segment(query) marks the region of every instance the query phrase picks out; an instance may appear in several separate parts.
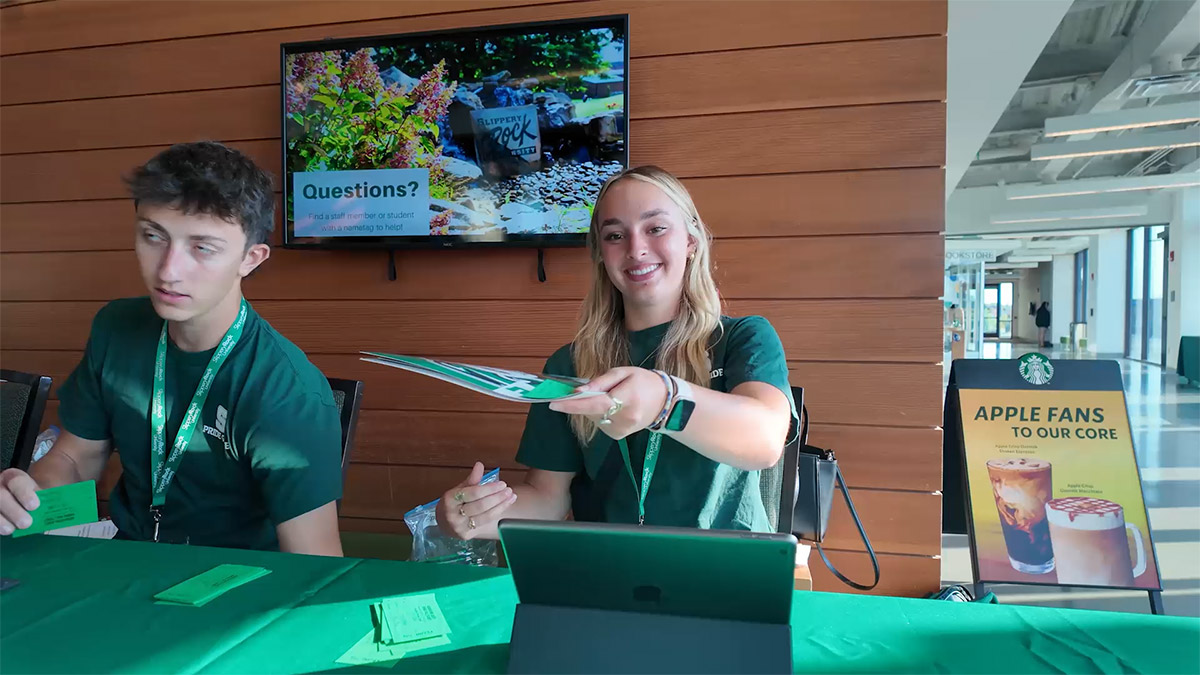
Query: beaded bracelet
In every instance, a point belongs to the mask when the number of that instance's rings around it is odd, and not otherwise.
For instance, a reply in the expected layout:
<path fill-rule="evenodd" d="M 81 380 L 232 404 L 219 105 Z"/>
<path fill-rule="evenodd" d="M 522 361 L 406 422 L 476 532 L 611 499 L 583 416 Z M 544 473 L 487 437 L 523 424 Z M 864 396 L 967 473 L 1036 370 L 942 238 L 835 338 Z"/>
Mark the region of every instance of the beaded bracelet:
<path fill-rule="evenodd" d="M 653 431 L 657 431 L 661 429 L 666 422 L 669 416 L 678 395 L 678 389 L 675 379 L 660 370 L 655 369 L 653 372 L 657 373 L 662 379 L 667 388 L 667 396 L 663 408 L 655 419 L 647 428 Z"/>

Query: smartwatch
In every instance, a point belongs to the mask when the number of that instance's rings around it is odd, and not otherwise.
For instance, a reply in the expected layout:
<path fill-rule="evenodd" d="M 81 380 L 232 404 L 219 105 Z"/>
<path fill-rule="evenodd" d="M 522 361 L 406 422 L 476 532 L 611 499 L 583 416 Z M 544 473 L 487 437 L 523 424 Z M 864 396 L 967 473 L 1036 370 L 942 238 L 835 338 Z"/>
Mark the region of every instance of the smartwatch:
<path fill-rule="evenodd" d="M 695 408 L 695 402 L 693 398 L 691 384 L 681 378 L 670 376 L 676 386 L 676 395 L 671 404 L 671 409 L 662 425 L 664 431 L 679 432 L 685 428 Z"/>
<path fill-rule="evenodd" d="M 689 399 L 679 398 L 675 402 L 663 426 L 664 430 L 674 432 L 682 431 L 686 426 L 695 408 L 695 402 Z"/>

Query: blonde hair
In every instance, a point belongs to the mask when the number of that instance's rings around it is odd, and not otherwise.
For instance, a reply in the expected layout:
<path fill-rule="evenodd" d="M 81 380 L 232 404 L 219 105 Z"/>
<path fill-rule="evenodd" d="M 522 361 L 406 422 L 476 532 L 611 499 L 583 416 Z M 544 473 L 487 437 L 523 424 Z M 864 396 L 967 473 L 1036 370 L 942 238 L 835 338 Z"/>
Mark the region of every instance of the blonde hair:
<path fill-rule="evenodd" d="M 689 192 L 676 177 L 656 166 L 641 166 L 628 169 L 610 178 L 599 191 L 586 241 L 593 265 L 591 285 L 582 306 L 578 330 L 573 342 L 572 357 L 577 377 L 593 378 L 615 367 L 630 365 L 629 343 L 625 332 L 623 298 L 608 276 L 600 251 L 599 206 L 613 185 L 624 180 L 638 180 L 658 187 L 679 207 L 696 248 L 686 267 L 679 309 L 657 351 L 656 368 L 701 386 L 707 386 L 710 370 L 710 350 L 715 332 L 720 330 L 720 300 L 712 272 L 711 251 L 711 234 L 701 219 Z M 578 439 L 585 445 L 593 438 L 598 428 L 593 420 L 581 415 L 571 415 L 571 426 Z"/>

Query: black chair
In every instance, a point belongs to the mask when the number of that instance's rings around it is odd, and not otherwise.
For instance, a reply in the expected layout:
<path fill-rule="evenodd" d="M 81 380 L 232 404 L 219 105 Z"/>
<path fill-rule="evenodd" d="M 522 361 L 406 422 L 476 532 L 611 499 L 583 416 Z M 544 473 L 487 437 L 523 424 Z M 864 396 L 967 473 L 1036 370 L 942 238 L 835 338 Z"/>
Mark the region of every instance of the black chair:
<path fill-rule="evenodd" d="M 764 504 L 767 508 L 768 520 L 775 532 L 791 534 L 794 509 L 798 493 L 798 475 L 797 466 L 800 443 L 800 424 L 795 424 L 789 431 L 789 439 L 779 460 L 775 466 L 760 472 L 760 489 Z M 791 387 L 798 415 L 803 409 L 803 387 Z"/>
<path fill-rule="evenodd" d="M 11 468 L 27 470 L 32 460 L 35 441 L 38 435 L 52 381 L 50 377 L 4 369 L 0 371 L 0 470 Z"/>
<path fill-rule="evenodd" d="M 362 381 L 333 378 L 327 378 L 340 416 L 342 437 L 341 462 L 343 478 L 349 462 L 350 451 L 352 447 L 362 399 L 363 385 Z"/>

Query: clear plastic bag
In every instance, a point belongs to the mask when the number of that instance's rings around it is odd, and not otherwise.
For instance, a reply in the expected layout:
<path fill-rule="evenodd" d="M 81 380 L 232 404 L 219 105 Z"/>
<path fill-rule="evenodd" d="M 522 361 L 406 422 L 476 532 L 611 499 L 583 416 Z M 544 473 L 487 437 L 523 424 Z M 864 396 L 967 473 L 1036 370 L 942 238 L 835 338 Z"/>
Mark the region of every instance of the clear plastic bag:
<path fill-rule="evenodd" d="M 60 429 L 54 425 L 50 425 L 47 429 L 42 431 L 35 440 L 34 452 L 30 463 L 39 461 L 46 454 L 47 454 L 56 441 L 60 433 Z"/>
<path fill-rule="evenodd" d="M 420 562 L 454 563 L 487 566 L 498 566 L 497 542 L 490 540 L 477 540 L 465 541 L 453 536 L 444 534 L 440 529 L 436 520 L 436 511 L 440 498 L 415 508 L 406 513 L 404 517 L 406 523 L 413 535 L 413 545 L 410 560 Z M 479 484 L 495 483 L 499 476 L 499 467 L 485 474 Z"/>

